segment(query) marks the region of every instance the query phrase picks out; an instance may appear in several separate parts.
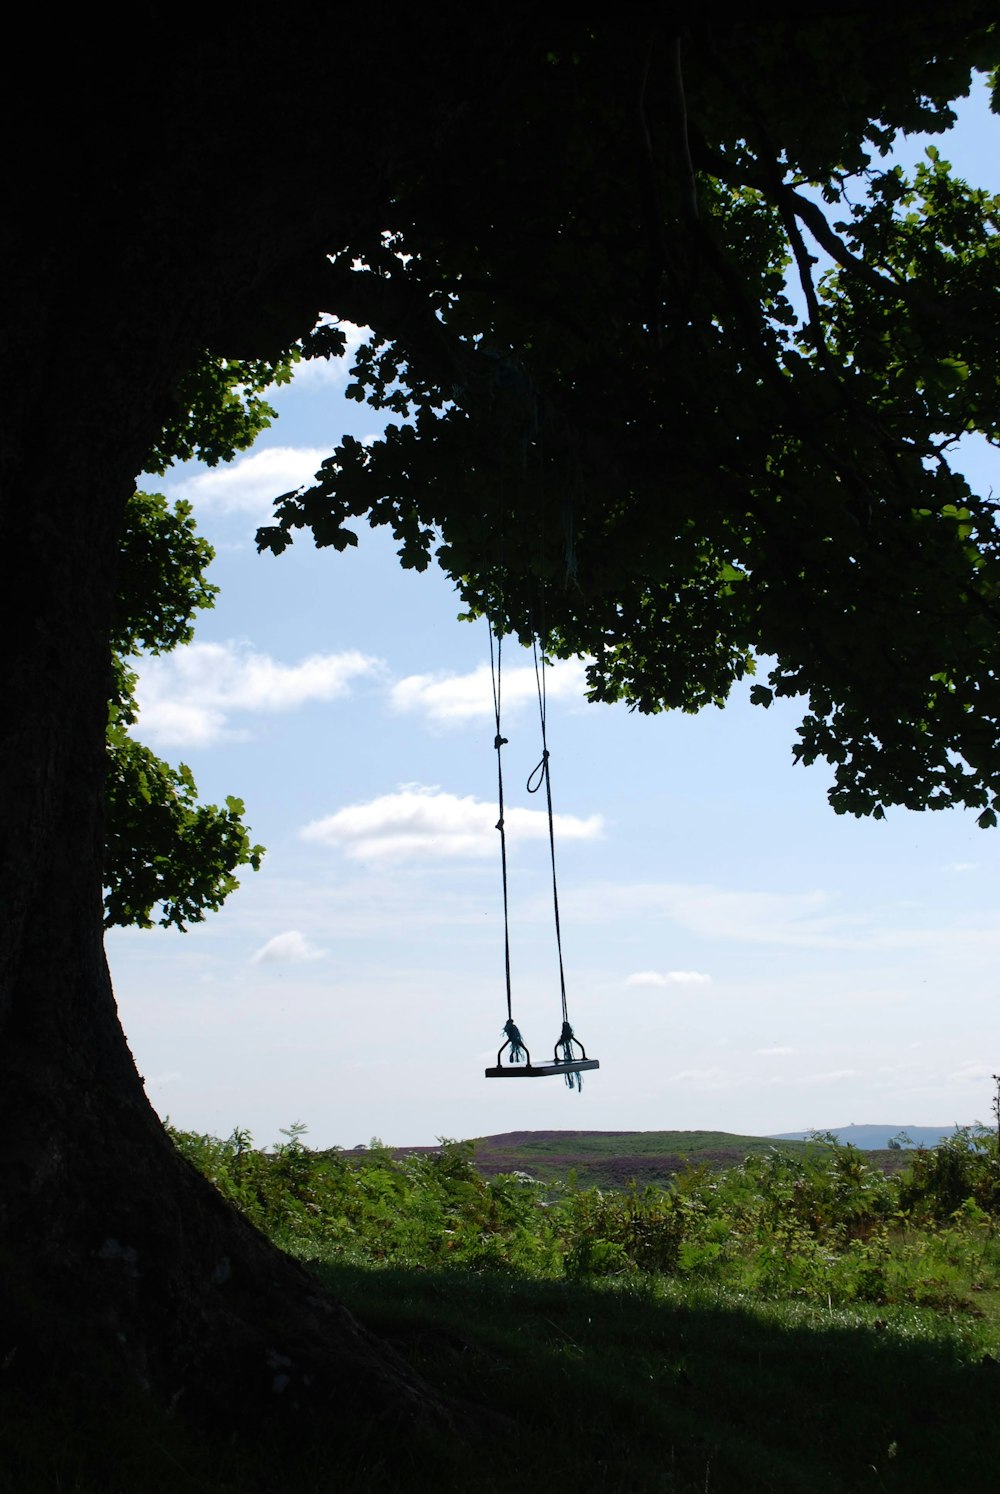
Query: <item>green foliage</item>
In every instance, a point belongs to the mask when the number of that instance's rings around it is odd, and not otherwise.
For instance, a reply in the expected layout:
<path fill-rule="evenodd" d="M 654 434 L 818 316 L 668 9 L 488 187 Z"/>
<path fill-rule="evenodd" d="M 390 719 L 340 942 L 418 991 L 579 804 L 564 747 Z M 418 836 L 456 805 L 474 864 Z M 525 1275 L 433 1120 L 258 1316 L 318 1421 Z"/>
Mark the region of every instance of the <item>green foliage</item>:
<path fill-rule="evenodd" d="M 172 404 L 160 437 L 147 459 L 146 470 L 161 476 L 173 462 L 197 459 L 211 466 L 232 460 L 237 452 L 248 448 L 262 431 L 268 428 L 276 413 L 263 397 L 269 386 L 287 384 L 300 355 L 297 345 L 274 359 L 218 359 L 208 354 L 177 381 Z"/>
<path fill-rule="evenodd" d="M 181 499 L 172 506 L 162 494 L 135 492 L 128 503 L 121 541 L 112 643 L 118 655 L 130 655 L 142 650 L 159 655 L 191 640 L 195 612 L 213 607 L 218 590 L 204 575 L 214 556 L 214 549 L 197 533 L 191 505 Z"/>
<path fill-rule="evenodd" d="M 286 1248 L 305 1255 L 314 1254 L 394 1266 L 452 1265 L 476 1269 L 520 1270 L 543 1275 L 555 1274 L 559 1242 L 539 1201 L 539 1186 L 525 1176 L 503 1175 L 486 1181 L 472 1166 L 472 1143 L 444 1142 L 439 1152 L 413 1155 L 397 1162 L 377 1140 L 363 1153 L 313 1153 L 306 1148 L 300 1130 L 268 1152 L 255 1150 L 248 1134 L 237 1130 L 227 1141 L 172 1132 L 182 1151 L 255 1223 Z"/>
<path fill-rule="evenodd" d="M 634 1185 L 624 1193 L 602 1193 L 598 1188 L 566 1195 L 560 1213 L 560 1221 L 568 1247 L 564 1259 L 565 1273 L 570 1279 L 641 1271 L 671 1273 L 678 1269 L 680 1250 L 685 1231 L 685 1208 L 679 1196 L 650 1186 L 641 1191 Z"/>
<path fill-rule="evenodd" d="M 234 1132 L 227 1142 L 174 1131 L 175 1142 L 249 1218 L 287 1249 L 305 1257 L 385 1268 L 462 1269 L 577 1281 L 611 1278 L 651 1284 L 662 1278 L 714 1284 L 758 1300 L 911 1306 L 947 1311 L 978 1312 L 977 1292 L 1000 1293 L 1000 1190 L 995 1149 L 986 1133 L 959 1133 L 897 1175 L 886 1175 L 855 1147 L 824 1144 L 793 1154 L 774 1148 L 721 1172 L 691 1166 L 668 1186 L 608 1190 L 539 1183 L 522 1172 L 484 1178 L 475 1167 L 474 1143 L 444 1142 L 439 1151 L 397 1158 L 377 1141 L 365 1152 L 310 1152 L 295 1126 L 271 1152 L 255 1150 L 247 1132 Z"/>
<path fill-rule="evenodd" d="M 106 740 L 107 747 L 104 900 L 105 924 L 150 927 L 157 907 L 161 926 L 182 929 L 219 907 L 239 883 L 235 873 L 241 865 L 259 869 L 264 848 L 251 842 L 241 799 L 229 796 L 224 807 L 199 804 L 193 775 L 187 765 L 170 766 L 130 735 L 138 716 L 134 695 L 136 676 L 125 659 L 141 650 L 159 655 L 191 640 L 196 610 L 212 607 L 217 590 L 204 575 L 215 553 L 197 533 L 190 505 L 180 500 L 171 507 L 161 494 L 135 493 L 129 504 L 123 534 L 113 636 L 112 691 Z"/>
<path fill-rule="evenodd" d="M 980 1126 L 958 1129 L 931 1150 L 918 1150 L 904 1173 L 900 1175 L 901 1205 L 919 1217 L 937 1220 L 964 1213 L 970 1205 L 990 1216 L 1000 1217 L 1000 1163 L 998 1159 L 996 1135 Z"/>
<path fill-rule="evenodd" d="M 132 737 L 119 722 L 112 722 L 107 731 L 108 763 L 106 780 L 105 897 L 105 925 L 151 927 L 153 910 L 159 905 L 159 924 L 184 930 L 188 923 L 201 921 L 207 911 L 216 911 L 239 884 L 235 871 L 243 865 L 259 870 L 264 847 L 252 844 L 243 820 L 244 806 L 240 799 L 228 796 L 224 807 L 199 804 L 193 775 L 185 763 L 173 768 Z"/>

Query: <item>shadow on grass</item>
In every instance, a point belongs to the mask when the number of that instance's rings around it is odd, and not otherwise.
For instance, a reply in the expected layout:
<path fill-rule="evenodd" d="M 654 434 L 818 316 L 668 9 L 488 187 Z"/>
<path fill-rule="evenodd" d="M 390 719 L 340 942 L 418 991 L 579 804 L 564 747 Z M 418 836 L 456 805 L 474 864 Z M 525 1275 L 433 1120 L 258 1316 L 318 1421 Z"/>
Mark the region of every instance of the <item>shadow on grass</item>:
<path fill-rule="evenodd" d="M 499 1412 L 510 1424 L 495 1446 L 466 1449 L 476 1460 L 476 1487 L 483 1489 L 548 1489 L 580 1476 L 606 1491 L 805 1491 L 892 1490 L 907 1494 L 1000 1488 L 1000 1366 L 982 1347 L 982 1336 L 915 1310 L 826 1311 L 806 1304 L 741 1304 L 737 1298 L 667 1282 L 653 1290 L 621 1283 L 589 1286 L 447 1272 L 377 1271 L 325 1264 L 316 1268 L 327 1286 L 444 1392 Z"/>
<path fill-rule="evenodd" d="M 1000 1486 L 1000 1366 L 984 1349 L 989 1330 L 973 1321 L 949 1323 L 914 1310 L 825 1311 L 806 1304 L 757 1304 L 671 1282 L 644 1288 L 625 1281 L 591 1285 L 525 1280 L 513 1276 L 314 1265 L 324 1284 L 458 1407 L 452 1435 L 417 1436 L 374 1423 L 272 1442 L 266 1428 L 240 1444 L 190 1432 L 138 1398 L 112 1410 L 95 1405 L 0 1406 L 0 1490 L 15 1494 L 301 1494 L 545 1491 L 579 1485 L 614 1494 L 754 1494 L 845 1494 L 854 1490 L 914 1494 L 977 1494 Z"/>

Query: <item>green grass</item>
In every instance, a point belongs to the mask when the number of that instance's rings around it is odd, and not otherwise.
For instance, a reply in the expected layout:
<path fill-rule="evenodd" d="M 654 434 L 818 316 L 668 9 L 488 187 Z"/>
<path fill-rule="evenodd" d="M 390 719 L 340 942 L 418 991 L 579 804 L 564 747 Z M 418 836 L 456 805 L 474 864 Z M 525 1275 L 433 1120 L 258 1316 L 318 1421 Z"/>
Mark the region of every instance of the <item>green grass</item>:
<path fill-rule="evenodd" d="M 673 1281 L 577 1284 L 460 1272 L 423 1272 L 323 1264 L 317 1267 L 323 1282 L 443 1392 L 467 1405 L 458 1422 L 472 1433 L 394 1442 L 381 1427 L 357 1428 L 352 1437 L 276 1447 L 263 1438 L 238 1444 L 193 1436 L 138 1402 L 81 1423 L 63 1412 L 20 1423 L 12 1457 L 10 1430 L 0 1440 L 10 1493 L 119 1494 L 335 1494 L 356 1490 L 548 1490 L 579 1480 L 599 1490 L 819 1494 L 868 1489 L 913 1494 L 992 1490 L 1000 1449 L 1000 1425 L 995 1414 L 1000 1368 L 983 1356 L 997 1347 L 996 1322 L 959 1320 L 919 1309 L 825 1309 L 814 1303 L 761 1303 L 722 1289 L 685 1286 Z M 481 1412 L 504 1418 L 490 1431 Z"/>
<path fill-rule="evenodd" d="M 546 1488 L 586 1471 L 597 1487 L 610 1490 L 841 1490 L 866 1488 L 908 1491 L 993 1488 L 1000 1444 L 995 1408 L 1000 1369 L 983 1356 L 997 1345 L 996 1323 L 963 1324 L 917 1309 L 825 1309 L 806 1303 L 762 1303 L 719 1288 L 685 1287 L 670 1281 L 573 1285 L 450 1274 L 424 1278 L 397 1271 L 377 1273 L 327 1265 L 320 1275 L 372 1327 L 388 1332 L 424 1374 L 450 1392 L 468 1396 L 470 1386 L 515 1425 L 478 1475 L 483 1489 Z"/>
<path fill-rule="evenodd" d="M 279 1446 L 263 1431 L 243 1440 L 194 1434 L 135 1395 L 112 1409 L 88 1401 L 85 1387 L 46 1407 L 8 1397 L 0 1410 L 0 1490 L 8 1494 L 342 1494 L 347 1491 L 551 1490 L 573 1480 L 598 1490 L 700 1494 L 885 1492 L 925 1494 L 994 1490 L 1000 1465 L 1000 1237 L 1000 1180 L 995 1153 L 957 1144 L 913 1157 L 902 1173 L 887 1178 L 851 1148 L 774 1149 L 721 1173 L 695 1168 L 671 1187 L 620 1191 L 541 1187 L 522 1178 L 480 1176 L 468 1144 L 401 1161 L 380 1147 L 358 1156 L 311 1153 L 293 1127 L 285 1143 L 263 1154 L 241 1133 L 227 1141 L 180 1135 L 178 1142 L 252 1219 L 310 1264 L 327 1287 L 459 1409 L 453 1433 L 413 1438 L 376 1425 Z"/>

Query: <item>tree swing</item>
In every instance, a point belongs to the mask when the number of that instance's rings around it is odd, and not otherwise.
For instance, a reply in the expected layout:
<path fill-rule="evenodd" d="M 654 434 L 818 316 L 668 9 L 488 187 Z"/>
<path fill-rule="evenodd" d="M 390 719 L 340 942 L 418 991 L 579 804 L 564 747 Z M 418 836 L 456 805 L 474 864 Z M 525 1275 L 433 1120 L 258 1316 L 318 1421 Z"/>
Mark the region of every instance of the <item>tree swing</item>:
<path fill-rule="evenodd" d="M 502 749 L 508 740 L 501 734 L 502 635 L 488 618 L 491 672 L 496 730 L 494 745 L 497 755 L 499 819 L 496 827 L 500 834 L 504 921 L 504 939 L 507 1018 L 503 1030 L 506 1039 L 498 1051 L 496 1065 L 485 1069 L 485 1078 L 544 1077 L 563 1074 L 568 1088 L 582 1089 L 582 1072 L 599 1068 L 599 1060 L 588 1058 L 583 1045 L 575 1035 L 569 1020 L 562 948 L 555 860 L 554 823 L 546 729 L 545 655 L 539 649 L 537 637 L 533 637 L 532 644 L 541 727 L 542 757 L 527 779 L 527 792 L 536 793 L 544 783 L 546 794 L 555 928 L 559 973 L 562 1016 L 561 1032 L 554 1046 L 552 1061 L 533 1063 L 529 1050 L 513 1018 L 510 953 L 509 909 L 502 759 Z M 502 1061 L 505 1050 L 508 1054 L 507 1064 Z"/>

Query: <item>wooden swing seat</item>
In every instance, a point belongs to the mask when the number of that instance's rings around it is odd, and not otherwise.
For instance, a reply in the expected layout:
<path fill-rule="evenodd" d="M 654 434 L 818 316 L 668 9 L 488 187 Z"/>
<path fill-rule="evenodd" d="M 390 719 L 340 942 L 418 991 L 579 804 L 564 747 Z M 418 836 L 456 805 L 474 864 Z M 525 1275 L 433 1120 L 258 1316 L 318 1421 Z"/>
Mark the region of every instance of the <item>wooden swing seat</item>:
<path fill-rule="evenodd" d="M 567 1061 L 552 1061 L 535 1064 L 529 1062 L 522 1064 L 511 1063 L 501 1064 L 485 1069 L 485 1078 L 508 1078 L 519 1077 L 536 1078 L 577 1073 L 587 1070 L 594 1070 L 600 1067 L 599 1060 L 584 1058 Z"/>

